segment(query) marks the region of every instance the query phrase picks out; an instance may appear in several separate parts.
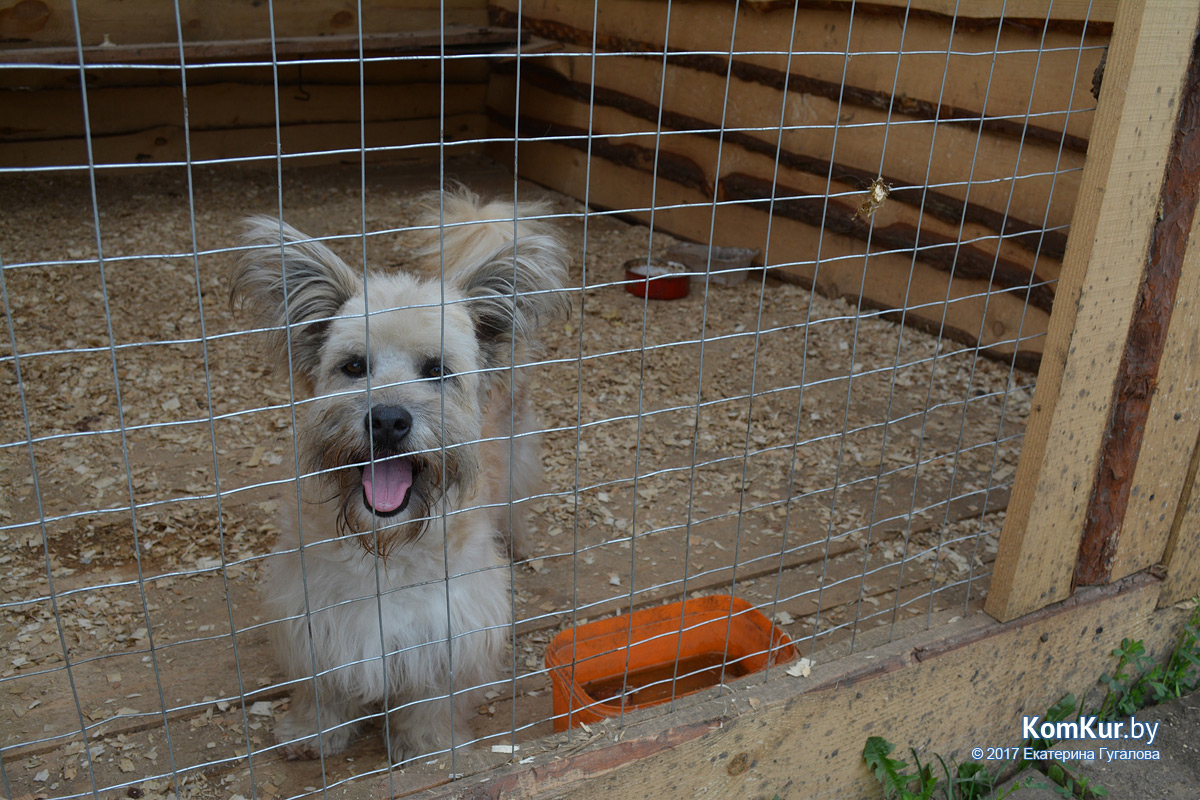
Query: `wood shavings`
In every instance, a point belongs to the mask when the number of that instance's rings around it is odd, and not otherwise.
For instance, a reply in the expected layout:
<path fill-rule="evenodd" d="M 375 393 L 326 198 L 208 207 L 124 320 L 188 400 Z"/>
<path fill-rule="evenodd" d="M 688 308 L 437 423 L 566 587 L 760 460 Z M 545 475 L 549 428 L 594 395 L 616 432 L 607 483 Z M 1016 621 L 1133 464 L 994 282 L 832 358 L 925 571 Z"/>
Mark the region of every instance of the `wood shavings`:
<path fill-rule="evenodd" d="M 801 677 L 805 678 L 809 677 L 811 673 L 812 663 L 808 658 L 801 657 L 793 664 L 785 670 L 788 675 L 795 677 Z"/>

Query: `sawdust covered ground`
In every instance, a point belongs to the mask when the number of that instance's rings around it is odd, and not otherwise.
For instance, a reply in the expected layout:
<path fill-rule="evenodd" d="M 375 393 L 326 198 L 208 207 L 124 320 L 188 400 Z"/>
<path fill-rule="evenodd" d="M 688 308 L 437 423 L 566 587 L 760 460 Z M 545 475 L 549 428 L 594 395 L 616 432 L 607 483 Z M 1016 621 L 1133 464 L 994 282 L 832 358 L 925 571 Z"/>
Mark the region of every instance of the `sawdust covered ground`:
<path fill-rule="evenodd" d="M 6 340 L 0 370 L 0 607 L 2 744 L 23 746 L 3 761 L 15 792 L 60 794 L 128 784 L 153 797 L 170 789 L 172 768 L 186 774 L 182 789 L 191 796 L 257 795 L 272 798 L 387 766 L 376 735 L 324 764 L 284 765 L 268 750 L 246 763 L 245 752 L 270 745 L 271 720 L 285 708 L 254 587 L 295 474 L 288 382 L 272 373 L 260 338 L 228 310 L 227 281 L 240 217 L 277 211 L 280 195 L 273 172 L 196 170 L 191 192 L 183 170 L 100 176 L 97 187 L 104 271 L 100 274 L 89 184 L 84 177 L 21 175 L 0 186 L 0 242 L 7 317 L 15 336 L 21 381 Z M 1033 377 L 932 338 L 757 273 L 735 288 L 695 284 L 685 300 L 646 303 L 619 286 L 626 260 L 659 253 L 674 240 L 604 214 L 586 218 L 586 290 L 573 293 L 574 313 L 548 329 L 543 363 L 528 367 L 543 425 L 546 495 L 529 500 L 538 521 L 535 550 L 513 570 L 517 619 L 513 685 L 481 699 L 477 734 L 516 733 L 525 742 L 549 731 L 550 697 L 540 661 L 550 637 L 570 623 L 686 596 L 732 592 L 762 607 L 813 659 L 831 658 L 872 630 L 888 631 L 949 609 L 972 613 L 982 597 L 1027 415 Z M 285 174 L 281 199 L 289 222 L 313 235 L 350 234 L 330 244 L 354 265 L 363 258 L 362 228 L 390 231 L 414 220 L 416 194 L 437 184 L 435 168 L 294 170 Z M 522 195 L 548 196 L 575 253 L 571 285 L 584 285 L 584 222 L 578 202 L 523 184 Z M 450 161 L 448 173 L 485 192 L 511 196 L 513 180 L 487 161 Z M 403 267 L 408 253 L 403 233 L 388 232 L 366 238 L 366 261 L 379 269 Z M 89 725 L 89 748 L 77 733 Z"/>

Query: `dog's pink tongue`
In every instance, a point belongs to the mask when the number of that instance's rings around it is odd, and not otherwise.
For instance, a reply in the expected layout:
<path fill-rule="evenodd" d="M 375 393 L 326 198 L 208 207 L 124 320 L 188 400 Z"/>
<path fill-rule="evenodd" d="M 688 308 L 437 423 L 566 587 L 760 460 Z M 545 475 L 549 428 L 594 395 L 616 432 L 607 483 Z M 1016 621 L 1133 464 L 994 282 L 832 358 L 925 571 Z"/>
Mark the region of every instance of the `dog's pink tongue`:
<path fill-rule="evenodd" d="M 394 511 L 402 505 L 412 484 L 413 477 L 411 464 L 408 458 L 393 458 L 368 464 L 363 471 L 363 485 L 367 501 L 375 511 L 385 513 Z"/>

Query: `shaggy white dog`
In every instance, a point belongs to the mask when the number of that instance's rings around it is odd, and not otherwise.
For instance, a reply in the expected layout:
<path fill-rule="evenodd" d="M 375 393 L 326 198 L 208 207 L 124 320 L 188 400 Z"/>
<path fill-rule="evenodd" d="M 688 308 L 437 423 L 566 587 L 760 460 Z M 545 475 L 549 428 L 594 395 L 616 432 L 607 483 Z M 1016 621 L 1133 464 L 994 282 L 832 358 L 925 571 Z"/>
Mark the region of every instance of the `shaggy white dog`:
<path fill-rule="evenodd" d="M 310 758 L 343 750 L 367 718 L 385 712 L 391 758 L 398 762 L 469 741 L 473 691 L 496 677 L 508 641 L 511 603 L 503 540 L 519 551 L 526 521 L 508 504 L 538 490 L 540 465 L 525 388 L 512 367 L 535 349 L 538 324 L 566 309 L 564 248 L 547 226 L 524 218 L 537 209 L 509 204 L 485 203 L 461 188 L 444 195 L 444 208 L 427 215 L 419 273 L 385 273 L 351 268 L 329 249 L 276 219 L 248 219 L 247 249 L 233 275 L 231 296 L 275 332 L 272 348 L 283 369 L 291 369 L 296 385 L 301 468 L 300 503 L 270 559 L 264 597 L 274 618 L 277 657 L 294 686 L 290 709 L 274 733 L 288 758 Z"/>

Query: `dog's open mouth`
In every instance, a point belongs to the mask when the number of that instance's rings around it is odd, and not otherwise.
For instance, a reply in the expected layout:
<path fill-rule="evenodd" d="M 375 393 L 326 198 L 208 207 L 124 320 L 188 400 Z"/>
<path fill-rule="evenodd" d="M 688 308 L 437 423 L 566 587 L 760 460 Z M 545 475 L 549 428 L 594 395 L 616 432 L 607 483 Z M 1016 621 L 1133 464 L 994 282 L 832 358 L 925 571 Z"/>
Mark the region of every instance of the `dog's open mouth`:
<path fill-rule="evenodd" d="M 396 456 L 376 460 L 362 468 L 362 482 L 364 503 L 376 516 L 387 517 L 402 512 L 408 505 L 414 480 L 415 470 L 413 461 L 410 457 Z"/>

